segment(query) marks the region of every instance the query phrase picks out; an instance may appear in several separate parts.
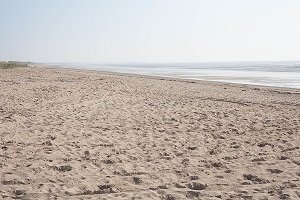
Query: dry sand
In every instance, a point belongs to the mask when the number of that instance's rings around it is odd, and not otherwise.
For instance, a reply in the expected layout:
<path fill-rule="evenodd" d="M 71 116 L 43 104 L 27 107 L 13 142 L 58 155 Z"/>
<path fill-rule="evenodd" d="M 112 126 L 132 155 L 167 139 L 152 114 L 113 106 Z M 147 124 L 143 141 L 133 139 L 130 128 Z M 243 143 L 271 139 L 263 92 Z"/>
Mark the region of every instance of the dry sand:
<path fill-rule="evenodd" d="M 300 199 L 300 90 L 249 86 L 244 85 L 177 80 L 88 71 L 38 68 L 30 67 L 0 71 L 0 199 L 16 198 L 25 199 L 165 199 Z"/>

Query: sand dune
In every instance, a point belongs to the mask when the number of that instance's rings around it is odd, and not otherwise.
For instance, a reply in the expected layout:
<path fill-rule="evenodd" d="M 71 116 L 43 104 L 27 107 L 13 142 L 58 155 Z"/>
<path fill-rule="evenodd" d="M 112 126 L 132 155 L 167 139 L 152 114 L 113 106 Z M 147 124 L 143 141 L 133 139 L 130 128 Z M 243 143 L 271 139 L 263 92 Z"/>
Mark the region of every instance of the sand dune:
<path fill-rule="evenodd" d="M 14 69 L 0 70 L 0 199 L 7 199 L 144 199 L 295 199 L 300 199 L 300 91 L 295 89 L 287 89 L 247 86 L 231 84 L 179 80 L 74 70 L 50 69 L 29 67 Z"/>

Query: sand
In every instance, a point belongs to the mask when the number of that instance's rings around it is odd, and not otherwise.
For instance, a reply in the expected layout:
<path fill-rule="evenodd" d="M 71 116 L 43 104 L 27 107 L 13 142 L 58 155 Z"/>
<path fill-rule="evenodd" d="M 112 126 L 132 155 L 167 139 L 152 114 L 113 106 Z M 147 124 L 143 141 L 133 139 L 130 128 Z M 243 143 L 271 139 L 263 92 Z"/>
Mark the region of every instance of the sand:
<path fill-rule="evenodd" d="M 195 81 L 191 81 L 88 71 L 30 67 L 14 69 L 0 70 L 0 199 L 154 199 L 300 199 L 300 90 Z"/>

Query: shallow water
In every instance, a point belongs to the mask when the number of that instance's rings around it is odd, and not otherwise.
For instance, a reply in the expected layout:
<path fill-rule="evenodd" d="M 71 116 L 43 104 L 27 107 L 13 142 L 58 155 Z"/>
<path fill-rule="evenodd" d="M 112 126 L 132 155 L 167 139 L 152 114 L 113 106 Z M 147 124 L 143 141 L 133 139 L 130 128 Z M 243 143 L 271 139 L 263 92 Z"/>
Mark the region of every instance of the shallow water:
<path fill-rule="evenodd" d="M 151 64 L 139 63 L 64 63 L 47 63 L 54 66 L 69 68 L 84 69 L 116 72 L 158 76 L 173 77 L 187 79 L 218 81 L 236 83 L 270 86 L 294 88 L 300 89 L 300 61 L 298 62 L 233 62 L 199 63 L 155 63 Z"/>

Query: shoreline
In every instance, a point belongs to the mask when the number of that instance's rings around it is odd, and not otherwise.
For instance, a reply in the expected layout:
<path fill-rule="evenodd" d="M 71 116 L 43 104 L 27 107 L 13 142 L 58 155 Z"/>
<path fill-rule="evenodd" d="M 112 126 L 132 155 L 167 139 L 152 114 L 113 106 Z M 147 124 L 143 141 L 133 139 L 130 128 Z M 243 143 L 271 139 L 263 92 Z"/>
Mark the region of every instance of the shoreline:
<path fill-rule="evenodd" d="M 296 88 L 286 87 L 271 86 L 261 85 L 242 83 L 236 83 L 220 81 L 192 79 L 174 77 L 170 76 L 152 75 L 147 75 L 131 73 L 127 73 L 108 71 L 104 71 L 93 69 L 87 69 L 73 68 L 57 66 L 57 67 L 46 64 L 33 64 L 35 65 L 30 65 L 31 67 L 44 68 L 59 70 L 59 69 L 76 72 L 89 72 L 103 74 L 107 74 L 119 76 L 137 77 L 144 78 L 160 80 L 173 81 L 185 82 L 190 83 L 195 83 L 199 84 L 204 83 L 220 85 L 225 85 L 232 86 L 249 88 L 253 89 L 256 88 L 276 91 L 277 90 L 285 91 L 297 94 L 300 94 L 300 89 Z"/>

